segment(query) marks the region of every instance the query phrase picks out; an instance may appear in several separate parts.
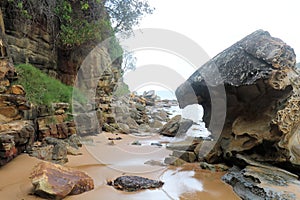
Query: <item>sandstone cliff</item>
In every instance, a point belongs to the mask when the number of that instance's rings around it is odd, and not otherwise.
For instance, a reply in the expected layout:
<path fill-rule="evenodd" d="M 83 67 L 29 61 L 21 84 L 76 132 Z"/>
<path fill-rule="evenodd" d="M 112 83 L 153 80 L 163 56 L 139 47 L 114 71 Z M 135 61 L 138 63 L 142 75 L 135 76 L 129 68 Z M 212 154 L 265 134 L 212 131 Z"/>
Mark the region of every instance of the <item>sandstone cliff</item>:
<path fill-rule="evenodd" d="M 57 5 L 59 1 L 41 0 L 36 0 L 30 1 L 30 6 L 25 0 L 21 7 L 15 3 L 12 3 L 7 0 L 0 1 L 0 9 L 2 10 L 3 18 L 3 23 L 0 24 L 5 27 L 5 31 L 9 48 L 14 64 L 27 63 L 34 65 L 51 76 L 60 79 L 64 84 L 72 85 L 75 79 L 79 68 L 84 59 L 88 54 L 100 41 L 112 36 L 113 34 L 110 27 L 105 23 L 99 27 L 99 33 L 96 32 L 92 34 L 101 34 L 101 40 L 88 40 L 77 45 L 71 48 L 60 41 L 60 27 L 62 19 L 56 13 Z M 109 19 L 104 6 L 97 8 L 97 16 L 92 20 L 109 21 Z M 79 16 L 84 15 L 79 1 L 71 1 L 70 0 L 74 15 Z"/>

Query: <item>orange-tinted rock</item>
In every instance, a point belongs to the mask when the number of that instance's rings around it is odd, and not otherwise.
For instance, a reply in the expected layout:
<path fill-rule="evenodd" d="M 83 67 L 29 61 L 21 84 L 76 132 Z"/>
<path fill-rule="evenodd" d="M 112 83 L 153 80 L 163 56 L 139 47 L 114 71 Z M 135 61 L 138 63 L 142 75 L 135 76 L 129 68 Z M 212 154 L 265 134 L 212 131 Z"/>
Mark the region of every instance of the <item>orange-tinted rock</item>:
<path fill-rule="evenodd" d="M 24 86 L 18 85 L 14 85 L 10 88 L 10 92 L 11 94 L 20 95 L 25 95 L 26 93 L 24 88 L 22 87 Z"/>
<path fill-rule="evenodd" d="M 38 195 L 49 199 L 50 198 L 61 199 L 69 195 L 74 195 L 82 193 L 94 189 L 94 183 L 92 178 L 88 176 L 85 172 L 77 171 L 70 168 L 64 167 L 60 165 L 47 162 L 41 162 L 35 166 L 31 174 L 30 178 L 32 183 L 34 187 L 34 193 Z"/>
<path fill-rule="evenodd" d="M 66 118 L 66 115 L 48 115 L 50 116 L 42 117 L 38 118 L 37 121 L 38 128 L 39 130 L 43 129 L 47 127 L 47 129 L 50 124 L 54 124 L 63 123 Z"/>
<path fill-rule="evenodd" d="M 16 118 L 20 119 L 22 117 L 18 116 L 20 117 L 16 117 L 19 115 L 19 111 L 17 107 L 15 106 L 7 106 L 5 107 L 0 107 L 0 113 L 6 117 L 15 119 Z"/>

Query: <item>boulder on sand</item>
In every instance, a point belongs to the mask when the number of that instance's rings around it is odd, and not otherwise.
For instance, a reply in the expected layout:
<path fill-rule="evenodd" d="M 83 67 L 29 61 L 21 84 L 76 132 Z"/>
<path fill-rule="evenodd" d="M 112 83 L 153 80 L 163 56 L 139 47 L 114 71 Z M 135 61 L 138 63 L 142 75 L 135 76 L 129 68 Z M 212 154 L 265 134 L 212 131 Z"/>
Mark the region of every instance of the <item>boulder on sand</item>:
<path fill-rule="evenodd" d="M 41 162 L 35 166 L 31 174 L 30 178 L 32 183 L 34 187 L 34 193 L 42 197 L 49 199 L 62 199 L 68 195 L 74 195 L 82 193 L 94 189 L 94 184 L 93 179 L 85 173 L 80 171 L 76 171 L 70 168 L 64 167 L 60 165 L 47 162 Z"/>
<path fill-rule="evenodd" d="M 108 181 L 108 185 L 112 185 L 115 188 L 119 190 L 122 190 L 130 192 L 145 189 L 157 188 L 161 187 L 164 183 L 161 181 L 152 180 L 150 179 L 138 176 L 122 176 L 117 178 L 113 181 Z"/>

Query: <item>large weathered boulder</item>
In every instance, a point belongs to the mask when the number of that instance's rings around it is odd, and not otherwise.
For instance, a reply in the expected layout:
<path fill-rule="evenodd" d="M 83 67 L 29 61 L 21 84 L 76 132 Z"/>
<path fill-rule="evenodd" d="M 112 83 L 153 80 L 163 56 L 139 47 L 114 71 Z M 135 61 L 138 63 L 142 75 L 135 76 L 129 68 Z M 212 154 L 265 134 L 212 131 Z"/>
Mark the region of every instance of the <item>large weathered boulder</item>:
<path fill-rule="evenodd" d="M 236 153 L 241 153 L 246 154 L 256 160 L 277 163 L 290 163 L 300 165 L 300 148 L 299 137 L 300 131 L 299 127 L 300 117 L 299 77 L 295 70 L 296 56 L 292 48 L 279 39 L 273 37 L 267 32 L 262 30 L 258 30 L 236 43 L 213 58 L 198 69 L 187 81 L 177 88 L 176 94 L 180 107 L 182 108 L 188 105 L 197 103 L 202 105 L 204 109 L 204 115 L 203 119 L 208 129 L 212 132 L 212 136 L 215 141 L 205 141 L 204 144 L 207 152 L 203 151 L 202 158 L 209 162 L 215 162 L 234 157 Z M 213 149 L 209 149 L 209 143 L 214 146 L 214 142 L 217 142 Z"/>
<path fill-rule="evenodd" d="M 64 167 L 60 165 L 47 162 L 41 162 L 35 166 L 31 174 L 30 178 L 32 183 L 34 187 L 34 193 L 45 198 L 49 199 L 62 199 L 68 195 L 74 195 L 82 193 L 94 189 L 94 183 L 92 178 L 88 176 L 85 172 L 77 171 L 70 168 Z"/>

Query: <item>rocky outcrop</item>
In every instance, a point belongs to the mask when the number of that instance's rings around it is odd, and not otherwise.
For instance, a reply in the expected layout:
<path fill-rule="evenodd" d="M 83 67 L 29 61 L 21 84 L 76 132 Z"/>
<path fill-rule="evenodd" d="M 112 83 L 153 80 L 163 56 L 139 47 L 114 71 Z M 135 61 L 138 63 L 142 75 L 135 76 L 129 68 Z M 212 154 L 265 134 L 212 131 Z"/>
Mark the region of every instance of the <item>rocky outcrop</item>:
<path fill-rule="evenodd" d="M 34 126 L 33 122 L 28 120 L 22 120 L 22 111 L 28 109 L 28 105 L 23 88 L 20 86 L 11 86 L 7 88 L 6 93 L 0 93 L 0 166 L 5 164 L 19 154 L 30 149 L 36 137 Z M 3 60 L 0 60 L 0 66 L 1 64 Z"/>
<path fill-rule="evenodd" d="M 175 160 L 179 159 L 188 162 L 192 163 L 198 160 L 199 148 L 202 144 L 202 141 L 196 140 L 197 139 L 187 137 L 184 141 L 174 142 L 167 144 L 166 148 L 173 151 L 169 160 L 179 162 Z"/>
<path fill-rule="evenodd" d="M 62 199 L 68 195 L 74 195 L 82 193 L 94 189 L 94 184 L 93 179 L 83 172 L 74 170 L 70 168 L 64 167 L 60 165 L 47 162 L 41 162 L 35 166 L 31 174 L 30 178 L 32 183 L 34 187 L 33 189 L 35 194 L 48 199 Z"/>
<path fill-rule="evenodd" d="M 161 101 L 155 93 L 154 91 L 146 91 L 141 96 L 134 92 L 129 95 L 125 95 L 121 97 L 115 98 L 112 104 L 112 112 L 114 116 L 117 123 L 118 130 L 124 133 L 132 133 L 136 134 L 137 132 L 150 133 L 155 133 L 159 131 L 163 127 L 163 123 L 169 121 L 169 116 L 172 114 L 163 109 L 166 107 L 176 106 L 174 102 L 167 100 Z M 185 132 L 184 130 L 178 132 Z M 184 119 L 181 121 L 185 121 Z"/>
<path fill-rule="evenodd" d="M 24 118 L 28 120 L 33 120 L 35 123 L 37 134 L 37 139 L 41 141 L 46 137 L 50 137 L 62 139 L 65 139 L 72 135 L 76 134 L 76 129 L 74 121 L 69 119 L 70 112 L 68 114 L 69 104 L 67 103 L 52 103 L 51 106 L 44 105 L 36 106 L 32 105 L 30 109 L 24 112 Z"/>
<path fill-rule="evenodd" d="M 147 178 L 136 176 L 122 176 L 117 178 L 113 181 L 109 181 L 107 185 L 111 185 L 115 188 L 119 190 L 122 190 L 130 192 L 136 191 L 144 189 L 152 189 L 161 187 L 164 183 L 161 181 L 152 180 Z"/>
<path fill-rule="evenodd" d="M 35 132 L 34 127 L 32 121 L 26 121 L 22 120 L 22 116 L 24 111 L 29 109 L 30 105 L 25 97 L 25 93 L 24 88 L 20 85 L 12 85 L 12 81 L 16 79 L 16 75 L 15 70 L 13 65 L 8 57 L 8 52 L 6 44 L 6 40 L 5 36 L 1 30 L 0 37 L 1 56 L 0 59 L 0 166 L 4 165 L 15 157 L 19 154 L 30 149 L 34 141 L 35 137 Z"/>
<path fill-rule="evenodd" d="M 191 104 L 197 103 L 202 105 L 204 109 L 204 115 L 203 120 L 212 133 L 212 137 L 215 139 L 216 145 L 204 155 L 204 159 L 209 162 L 215 162 L 234 158 L 237 153 L 245 154 L 258 161 L 264 161 L 274 163 L 288 163 L 296 165 L 300 164 L 299 125 L 300 117 L 299 82 L 298 84 L 299 77 L 295 70 L 296 58 L 295 54 L 292 48 L 279 39 L 273 37 L 267 32 L 262 30 L 258 30 L 243 39 L 222 52 L 213 58 L 201 67 L 184 83 L 175 91 L 181 108 Z M 216 127 L 220 128 L 219 134 Z"/>
<path fill-rule="evenodd" d="M 103 73 L 99 80 L 96 90 L 96 103 L 98 106 L 98 110 L 101 110 L 102 115 L 102 119 L 104 122 L 118 130 L 119 128 L 116 124 L 116 117 L 112 107 L 113 107 L 112 102 L 113 104 L 113 93 L 115 90 L 121 76 L 120 71 L 119 72 L 117 68 L 107 68 Z M 104 130 L 109 131 L 104 128 Z"/>
<path fill-rule="evenodd" d="M 112 62 L 110 56 L 108 52 L 108 48 L 103 46 L 99 46 L 94 49 L 90 53 L 84 61 L 80 70 L 79 69 L 76 85 L 78 91 L 85 95 L 87 102 L 84 103 L 80 102 L 80 95 L 78 98 L 75 93 L 73 97 L 73 111 L 75 119 L 76 125 L 80 134 L 85 135 L 96 134 L 111 127 L 117 130 L 119 128 L 116 125 L 115 116 L 112 109 L 113 92 L 121 76 L 121 72 L 119 68 L 112 66 Z M 108 126 L 103 126 L 105 121 Z"/>

